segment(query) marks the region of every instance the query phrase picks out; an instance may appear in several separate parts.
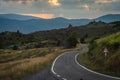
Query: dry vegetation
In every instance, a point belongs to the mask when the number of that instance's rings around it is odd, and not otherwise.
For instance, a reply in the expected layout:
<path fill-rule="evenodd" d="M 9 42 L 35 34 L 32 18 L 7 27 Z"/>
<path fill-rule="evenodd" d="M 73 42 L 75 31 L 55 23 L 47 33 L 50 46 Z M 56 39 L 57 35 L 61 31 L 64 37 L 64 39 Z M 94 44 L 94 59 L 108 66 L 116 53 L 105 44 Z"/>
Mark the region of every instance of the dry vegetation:
<path fill-rule="evenodd" d="M 23 77 L 28 75 L 33 74 L 38 71 L 39 71 L 44 68 L 50 65 L 51 65 L 52 61 L 56 58 L 55 57 L 64 52 L 69 51 L 74 49 L 64 49 L 56 47 L 52 48 L 38 48 L 34 49 L 22 50 L 0 50 L 0 80 L 17 80 Z"/>

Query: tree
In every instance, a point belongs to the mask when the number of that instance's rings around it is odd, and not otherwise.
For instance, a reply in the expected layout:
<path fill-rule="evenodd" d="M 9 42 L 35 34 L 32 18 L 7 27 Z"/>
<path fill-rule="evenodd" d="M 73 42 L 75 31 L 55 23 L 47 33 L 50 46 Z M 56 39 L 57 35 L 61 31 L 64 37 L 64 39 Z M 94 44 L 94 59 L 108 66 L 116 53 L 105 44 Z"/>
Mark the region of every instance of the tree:
<path fill-rule="evenodd" d="M 80 42 L 83 43 L 85 43 L 85 38 L 83 36 L 81 39 L 80 37 Z"/>
<path fill-rule="evenodd" d="M 14 50 L 18 50 L 18 46 L 15 45 L 11 48 Z"/>
<path fill-rule="evenodd" d="M 17 30 L 17 34 L 20 34 L 20 32 L 21 31 Z"/>
<path fill-rule="evenodd" d="M 72 28 L 73 27 L 70 23 L 68 27 L 68 28 Z"/>
<path fill-rule="evenodd" d="M 85 43 L 85 40 L 88 36 L 87 32 L 83 37 L 80 38 L 80 42 L 83 43 Z"/>
<path fill-rule="evenodd" d="M 71 35 L 67 37 L 66 42 L 66 47 L 68 48 L 72 48 L 76 46 L 78 42 L 76 35 L 73 33 Z"/>

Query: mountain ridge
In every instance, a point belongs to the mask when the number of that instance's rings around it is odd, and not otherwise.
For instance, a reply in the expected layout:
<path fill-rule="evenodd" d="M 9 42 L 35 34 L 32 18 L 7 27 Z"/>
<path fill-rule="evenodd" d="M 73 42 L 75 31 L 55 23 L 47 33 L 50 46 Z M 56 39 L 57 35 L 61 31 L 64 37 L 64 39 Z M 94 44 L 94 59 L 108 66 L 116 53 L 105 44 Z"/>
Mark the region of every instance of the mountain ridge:
<path fill-rule="evenodd" d="M 51 30 L 51 29 L 67 28 L 69 24 L 73 25 L 73 26 L 80 26 L 80 25 L 85 25 L 89 23 L 92 21 L 95 20 L 95 21 L 102 21 L 107 23 L 109 23 L 109 22 L 120 21 L 120 14 L 108 14 L 108 15 L 100 16 L 100 17 L 94 19 L 67 19 L 62 17 L 52 18 L 52 19 L 42 19 L 42 18 L 36 18 L 36 17 L 32 17 L 32 16 L 22 16 L 22 15 L 19 15 L 17 14 L 19 17 L 16 17 L 16 19 L 14 18 L 11 19 L 11 17 L 8 18 L 6 18 L 6 16 L 4 17 L 4 16 L 1 17 L 2 14 L 0 16 L 0 32 L 4 32 L 4 31 L 16 31 L 19 30 L 21 32 L 27 34 L 27 33 L 35 32 L 35 31 L 42 31 L 42 30 Z M 22 19 L 23 17 L 25 17 L 25 19 L 24 20 Z M 22 16 L 22 18 L 19 18 L 20 17 Z M 14 15 L 13 13 L 12 15 Z M 28 17 L 30 18 L 28 19 Z M 19 18 L 18 20 L 17 18 Z M 25 20 L 26 18 L 27 20 Z M 17 16 L 15 15 L 15 16 Z M 11 14 L 10 14 L 11 15 Z M 26 17 L 27 17 L 27 18 Z"/>
<path fill-rule="evenodd" d="M 38 17 L 30 16 L 23 15 L 19 14 L 15 14 L 9 13 L 11 14 L 0 14 L 0 18 L 10 19 L 17 20 L 23 20 L 36 19 L 40 19 Z"/>

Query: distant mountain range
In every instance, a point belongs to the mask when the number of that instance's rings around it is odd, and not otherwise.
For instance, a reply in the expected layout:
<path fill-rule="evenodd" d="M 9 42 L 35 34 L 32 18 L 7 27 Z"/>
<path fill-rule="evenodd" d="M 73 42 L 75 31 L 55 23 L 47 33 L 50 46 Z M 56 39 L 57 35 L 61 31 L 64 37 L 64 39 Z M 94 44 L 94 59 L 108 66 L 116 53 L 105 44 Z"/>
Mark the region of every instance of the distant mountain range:
<path fill-rule="evenodd" d="M 68 19 L 60 17 L 51 19 L 44 19 L 31 16 L 25 16 L 17 14 L 0 14 L 0 32 L 7 31 L 15 31 L 19 30 L 21 32 L 27 34 L 25 33 L 30 33 L 36 31 L 48 30 L 53 29 L 65 28 L 68 27 L 69 24 L 72 24 L 74 26 L 86 25 L 87 24 L 92 21 L 93 21 L 93 19 Z M 109 14 L 107 15 L 106 15 L 99 17 L 95 19 L 94 20 L 98 21 L 102 21 L 107 23 L 116 21 L 120 21 L 120 14 Z"/>
<path fill-rule="evenodd" d="M 116 21 L 120 21 L 120 14 L 110 14 L 106 15 L 99 17 L 94 20 L 98 21 L 102 21 L 107 23 Z"/>
<path fill-rule="evenodd" d="M 28 16 L 16 14 L 0 14 L 0 18 L 10 19 L 19 20 L 23 20 L 36 19 L 40 19 L 38 17 Z"/>

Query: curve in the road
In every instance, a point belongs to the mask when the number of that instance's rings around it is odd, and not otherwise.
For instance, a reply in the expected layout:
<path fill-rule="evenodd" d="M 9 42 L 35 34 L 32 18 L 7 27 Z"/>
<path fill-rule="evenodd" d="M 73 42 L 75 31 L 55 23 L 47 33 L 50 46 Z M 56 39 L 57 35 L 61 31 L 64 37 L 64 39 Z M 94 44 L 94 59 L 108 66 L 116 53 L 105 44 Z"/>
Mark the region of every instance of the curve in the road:
<path fill-rule="evenodd" d="M 66 54 L 67 53 L 62 53 L 64 54 L 59 55 L 54 61 L 51 68 L 52 73 L 58 77 L 60 79 L 66 80 L 68 79 L 63 78 L 58 74 L 54 71 L 54 66 L 58 58 Z"/>
<path fill-rule="evenodd" d="M 62 79 L 63 80 L 120 80 L 120 78 L 118 77 L 114 77 L 110 76 L 95 72 L 89 69 L 88 69 L 85 67 L 81 65 L 77 62 L 77 57 L 79 52 L 80 55 L 80 53 L 84 53 L 88 51 L 87 45 L 82 45 L 83 49 L 80 51 L 73 51 L 65 53 L 57 57 L 54 61 L 51 68 L 52 73 L 57 76 L 60 80 Z"/>
<path fill-rule="evenodd" d="M 107 77 L 120 80 L 120 78 L 119 77 L 115 77 L 103 74 L 99 73 L 89 69 L 84 66 L 83 66 L 80 64 L 79 63 L 77 60 L 77 58 L 79 54 L 78 54 L 75 56 L 75 60 L 78 65 L 83 68 L 93 73 Z"/>

